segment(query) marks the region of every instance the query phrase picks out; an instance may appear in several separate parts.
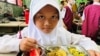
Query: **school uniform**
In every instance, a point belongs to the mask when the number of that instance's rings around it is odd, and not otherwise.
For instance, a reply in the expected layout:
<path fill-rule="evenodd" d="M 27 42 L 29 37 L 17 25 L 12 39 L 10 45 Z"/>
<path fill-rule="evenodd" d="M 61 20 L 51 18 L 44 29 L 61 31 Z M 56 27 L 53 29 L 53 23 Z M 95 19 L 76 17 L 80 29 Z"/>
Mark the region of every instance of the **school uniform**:
<path fill-rule="evenodd" d="M 91 5 L 89 5 L 85 8 L 83 13 L 84 13 L 82 17 L 83 22 L 82 27 L 82 34 L 86 36 L 91 38 L 92 40 L 96 41 L 99 28 L 100 14 L 100 9 L 99 11 L 100 7 L 100 3 L 95 2 Z"/>

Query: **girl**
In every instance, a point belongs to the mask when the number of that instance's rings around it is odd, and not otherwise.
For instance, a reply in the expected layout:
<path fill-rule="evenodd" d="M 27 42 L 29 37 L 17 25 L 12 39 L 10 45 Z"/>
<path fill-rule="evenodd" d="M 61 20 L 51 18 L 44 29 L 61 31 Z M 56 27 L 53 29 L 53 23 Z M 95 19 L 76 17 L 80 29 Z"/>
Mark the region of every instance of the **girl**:
<path fill-rule="evenodd" d="M 86 37 L 82 35 L 78 35 L 71 33 L 67 31 L 66 30 L 63 26 L 62 24 L 62 20 L 60 14 L 60 10 L 58 0 L 32 0 L 30 6 L 30 11 L 29 22 L 28 27 L 24 28 L 21 32 L 21 36 L 19 33 L 17 35 L 11 36 L 7 36 L 9 35 L 3 36 L 6 38 L 0 38 L 0 52 L 3 53 L 17 52 L 18 54 L 19 50 L 24 52 L 28 52 L 37 48 L 37 45 L 45 47 L 48 46 L 57 46 L 66 45 L 66 46 L 71 44 L 76 45 L 80 45 L 86 49 L 90 54 L 92 56 L 99 56 L 100 54 L 97 48 L 97 46 L 90 38 L 86 38 Z M 19 34 L 22 38 L 23 39 L 17 39 L 19 38 Z M 13 46 L 13 50 L 12 48 Z"/>

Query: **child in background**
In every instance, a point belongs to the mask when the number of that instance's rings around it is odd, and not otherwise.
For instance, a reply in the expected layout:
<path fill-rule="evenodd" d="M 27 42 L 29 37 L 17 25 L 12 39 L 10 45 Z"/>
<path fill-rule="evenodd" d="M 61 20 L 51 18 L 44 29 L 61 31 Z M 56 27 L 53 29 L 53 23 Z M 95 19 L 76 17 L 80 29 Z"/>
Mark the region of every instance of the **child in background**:
<path fill-rule="evenodd" d="M 77 31 L 77 26 L 76 22 L 73 21 L 76 19 L 80 19 L 80 18 L 77 13 L 77 7 L 75 3 L 75 0 L 66 0 L 67 2 L 67 4 L 62 11 L 64 10 L 65 12 L 63 17 L 62 15 L 64 23 L 67 28 L 68 31 L 75 33 L 77 33 L 76 29 Z"/>
<path fill-rule="evenodd" d="M 98 32 L 100 28 L 99 29 L 100 23 L 99 25 L 100 21 L 100 0 L 93 0 L 93 4 L 91 4 L 85 7 L 84 12 L 83 10 L 82 22 L 83 20 L 82 27 L 82 34 L 86 36 L 91 38 L 92 40 L 97 41 Z M 91 24 L 92 24 L 92 25 L 91 26 Z"/>
<path fill-rule="evenodd" d="M 20 34 L 18 33 L 17 35 L 11 36 L 10 35 L 6 35 L 0 38 L 0 53 L 9 53 L 14 52 L 18 53 L 20 51 L 25 52 L 29 52 L 37 48 L 37 45 L 45 47 L 48 46 L 59 46 L 66 45 L 66 46 L 71 44 L 75 45 L 79 45 L 83 47 L 89 52 L 90 56 L 100 56 L 100 52 L 99 52 L 97 47 L 98 47 L 95 42 L 91 40 L 92 39 L 86 37 L 82 35 L 79 35 L 68 32 L 63 26 L 62 24 L 62 20 L 60 14 L 60 6 L 58 2 L 58 0 L 32 0 L 30 6 L 30 11 L 29 22 L 28 27 L 24 28 L 21 32 L 21 35 L 22 39 L 18 39 Z"/>
<path fill-rule="evenodd" d="M 29 10 L 26 5 L 23 5 L 23 12 L 25 19 L 25 23 L 28 24 L 29 16 Z"/>

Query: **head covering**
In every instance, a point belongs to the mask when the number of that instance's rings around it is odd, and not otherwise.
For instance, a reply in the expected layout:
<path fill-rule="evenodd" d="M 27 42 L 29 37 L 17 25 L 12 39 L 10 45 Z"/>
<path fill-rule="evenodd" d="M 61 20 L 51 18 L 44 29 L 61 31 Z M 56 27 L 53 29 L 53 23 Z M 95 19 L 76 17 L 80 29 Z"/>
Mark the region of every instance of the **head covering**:
<path fill-rule="evenodd" d="M 53 41 L 54 42 L 56 43 L 56 39 L 58 34 L 57 33 L 57 29 L 61 27 L 62 25 L 61 19 L 60 16 L 60 5 L 58 1 L 59 0 L 32 0 L 30 6 L 30 14 L 29 18 L 28 31 L 29 29 L 28 33 L 28 37 L 35 38 L 39 43 L 40 44 L 45 45 L 49 44 L 47 45 L 51 45 Z M 33 18 L 34 20 L 34 15 L 41 9 L 45 6 L 48 5 L 48 4 L 56 8 L 59 12 L 59 21 L 57 25 L 52 32 L 48 34 L 44 33 L 39 29 L 38 29 L 34 23 L 34 22 Z M 45 42 L 46 42 L 46 43 L 45 44 Z"/>

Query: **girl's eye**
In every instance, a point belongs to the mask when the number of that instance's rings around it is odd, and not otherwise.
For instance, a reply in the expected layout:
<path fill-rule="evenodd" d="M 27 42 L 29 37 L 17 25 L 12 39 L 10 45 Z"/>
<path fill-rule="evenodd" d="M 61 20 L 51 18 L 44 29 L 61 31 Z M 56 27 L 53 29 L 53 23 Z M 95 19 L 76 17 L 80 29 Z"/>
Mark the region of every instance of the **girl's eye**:
<path fill-rule="evenodd" d="M 44 21 L 45 17 L 44 15 L 37 14 L 35 18 L 39 21 Z"/>
<path fill-rule="evenodd" d="M 58 19 L 58 15 L 54 15 L 53 14 L 52 19 Z"/>
<path fill-rule="evenodd" d="M 45 17 L 43 15 L 39 15 L 41 16 L 38 16 L 38 20 L 40 21 L 44 21 Z"/>
<path fill-rule="evenodd" d="M 44 19 L 46 17 L 42 16 L 39 16 L 39 19 Z"/>

